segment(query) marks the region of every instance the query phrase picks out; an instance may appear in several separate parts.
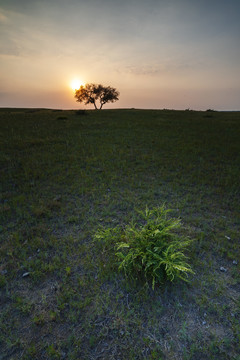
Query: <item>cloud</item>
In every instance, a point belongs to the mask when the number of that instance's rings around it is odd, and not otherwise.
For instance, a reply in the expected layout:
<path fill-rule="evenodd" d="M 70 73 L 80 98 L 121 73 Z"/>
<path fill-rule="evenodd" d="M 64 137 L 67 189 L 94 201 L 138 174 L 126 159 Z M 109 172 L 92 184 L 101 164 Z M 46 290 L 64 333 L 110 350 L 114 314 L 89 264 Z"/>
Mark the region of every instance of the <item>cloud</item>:
<path fill-rule="evenodd" d="M 1 8 L 0 11 L 0 23 L 6 23 L 8 19 L 6 15 L 1 11 Z"/>
<path fill-rule="evenodd" d="M 116 72 L 129 74 L 139 76 L 148 76 L 165 75 L 170 73 L 173 74 L 183 74 L 187 72 L 195 71 L 195 68 L 200 69 L 204 67 L 204 65 L 202 62 L 191 59 L 186 60 L 181 58 L 177 59 L 166 58 L 160 59 L 158 63 L 152 63 L 153 58 L 149 58 L 149 63 L 135 65 L 133 64 L 120 68 Z"/>
<path fill-rule="evenodd" d="M 12 45 L 12 47 L 10 44 L 6 44 L 0 47 L 0 56 L 12 56 L 16 57 L 20 55 L 20 52 L 17 46 Z"/>
<path fill-rule="evenodd" d="M 125 72 L 128 73 L 135 75 L 155 75 L 161 73 L 163 70 L 161 66 L 155 65 L 157 66 L 151 65 L 140 66 L 136 66 L 132 65 L 134 66 L 128 66 L 125 68 Z"/>
<path fill-rule="evenodd" d="M 1 92 L 0 90 L 0 100 L 3 100 L 9 96 L 9 93 L 7 92 Z"/>

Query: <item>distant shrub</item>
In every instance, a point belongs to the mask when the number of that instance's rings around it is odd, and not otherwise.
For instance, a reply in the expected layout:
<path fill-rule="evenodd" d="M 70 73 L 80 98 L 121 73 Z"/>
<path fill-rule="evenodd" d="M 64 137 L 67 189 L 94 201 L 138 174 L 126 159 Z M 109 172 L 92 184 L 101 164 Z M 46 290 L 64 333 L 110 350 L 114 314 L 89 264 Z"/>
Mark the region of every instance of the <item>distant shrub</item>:
<path fill-rule="evenodd" d="M 215 110 L 211 109 L 207 109 L 206 112 L 215 112 Z"/>
<path fill-rule="evenodd" d="M 167 280 L 173 281 L 176 277 L 186 281 L 188 274 L 193 272 L 190 266 L 186 261 L 185 249 L 190 245 L 190 240 L 177 234 L 176 230 L 181 226 L 179 219 L 173 219 L 168 217 L 169 211 L 163 206 L 149 210 L 148 208 L 143 212 L 139 212 L 144 222 L 143 224 L 136 224 L 132 223 L 123 229 L 119 227 L 98 230 L 94 237 L 96 241 L 100 241 L 109 250 L 114 248 L 115 259 L 118 264 L 118 269 L 124 272 L 125 276 L 135 281 L 143 279 L 147 282 L 151 282 L 153 290 L 156 283 L 163 283 Z"/>
<path fill-rule="evenodd" d="M 86 113 L 87 115 L 86 110 L 78 110 L 74 113 L 77 115 L 86 115 Z"/>
<path fill-rule="evenodd" d="M 34 113 L 42 111 L 44 109 L 29 109 L 24 112 L 26 113 Z"/>
<path fill-rule="evenodd" d="M 69 119 L 65 116 L 61 116 L 57 117 L 57 120 L 65 120 Z"/>

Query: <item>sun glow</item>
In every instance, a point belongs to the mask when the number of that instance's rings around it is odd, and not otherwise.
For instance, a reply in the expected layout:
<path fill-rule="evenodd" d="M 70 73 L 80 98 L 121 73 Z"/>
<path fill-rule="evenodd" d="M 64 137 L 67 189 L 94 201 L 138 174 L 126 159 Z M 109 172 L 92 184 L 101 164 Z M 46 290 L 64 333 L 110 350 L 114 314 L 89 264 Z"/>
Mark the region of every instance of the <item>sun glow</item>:
<path fill-rule="evenodd" d="M 81 85 L 85 85 L 84 84 L 81 80 L 77 79 L 73 79 L 71 82 L 70 87 L 71 85 L 72 90 L 74 90 L 74 91 L 80 88 Z"/>

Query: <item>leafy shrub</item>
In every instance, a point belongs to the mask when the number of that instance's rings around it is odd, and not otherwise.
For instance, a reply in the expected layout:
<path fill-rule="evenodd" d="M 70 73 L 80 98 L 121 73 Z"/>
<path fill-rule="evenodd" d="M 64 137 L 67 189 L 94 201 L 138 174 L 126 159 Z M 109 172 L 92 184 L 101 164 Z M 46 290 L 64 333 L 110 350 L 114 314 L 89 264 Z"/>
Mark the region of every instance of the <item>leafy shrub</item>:
<path fill-rule="evenodd" d="M 181 225 L 179 219 L 173 219 L 168 217 L 169 210 L 162 206 L 151 210 L 147 208 L 144 212 L 139 212 L 143 221 L 141 224 L 132 223 L 123 229 L 119 227 L 108 229 L 99 229 L 95 235 L 95 240 L 100 241 L 105 251 L 114 249 L 115 259 L 118 264 L 118 269 L 124 272 L 125 276 L 135 281 L 137 280 L 144 279 L 151 282 L 153 290 L 156 283 L 162 283 L 168 280 L 173 281 L 176 277 L 183 280 L 187 280 L 188 273 L 193 273 L 192 269 L 186 261 L 187 258 L 183 251 L 189 246 L 191 241 L 185 237 L 179 235 L 176 231 Z"/>

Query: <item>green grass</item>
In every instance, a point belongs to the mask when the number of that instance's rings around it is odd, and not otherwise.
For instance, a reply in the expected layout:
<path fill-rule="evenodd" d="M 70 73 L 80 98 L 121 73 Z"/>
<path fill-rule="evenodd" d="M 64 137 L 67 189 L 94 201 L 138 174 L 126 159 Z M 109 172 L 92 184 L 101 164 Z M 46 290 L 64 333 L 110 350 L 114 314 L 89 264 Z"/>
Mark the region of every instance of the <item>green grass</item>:
<path fill-rule="evenodd" d="M 240 328 L 239 324 L 240 306 L 239 244 L 240 112 L 216 112 L 132 110 L 109 110 L 84 112 L 31 109 L 0 109 L 0 176 L 1 180 L 0 225 L 0 350 L 0 359 L 178 359 L 188 360 L 211 359 L 222 360 L 239 359 Z M 98 228 L 125 228 L 132 220 L 139 225 L 138 209 L 160 207 L 164 204 L 172 210 L 172 216 L 182 220 L 181 236 L 194 239 L 189 248 L 187 261 L 195 272 L 189 276 L 189 283 L 178 281 L 156 286 L 154 291 L 148 286 L 137 283 L 133 286 L 122 274 L 116 271 L 112 251 L 97 245 L 94 236 Z M 221 266 L 228 271 L 220 271 Z"/>

